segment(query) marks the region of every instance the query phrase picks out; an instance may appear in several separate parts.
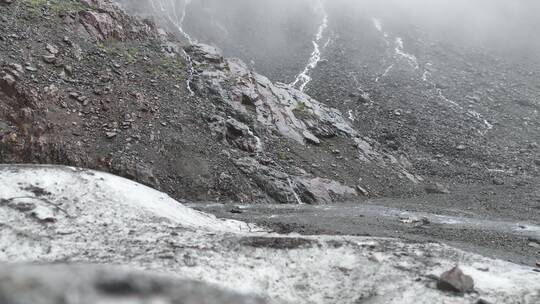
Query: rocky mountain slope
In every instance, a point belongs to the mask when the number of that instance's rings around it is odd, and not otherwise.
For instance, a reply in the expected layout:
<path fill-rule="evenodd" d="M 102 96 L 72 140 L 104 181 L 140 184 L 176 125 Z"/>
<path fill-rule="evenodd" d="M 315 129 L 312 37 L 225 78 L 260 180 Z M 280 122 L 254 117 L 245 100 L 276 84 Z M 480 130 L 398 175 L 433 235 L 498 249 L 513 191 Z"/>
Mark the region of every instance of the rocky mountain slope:
<path fill-rule="evenodd" d="M 448 16 L 443 16 L 427 6 L 417 12 L 413 9 L 421 0 L 404 3 L 397 1 L 358 2 L 349 0 L 276 2 L 270 5 L 264 1 L 153 1 L 142 2 L 119 1 L 132 13 L 150 18 L 188 44 L 200 41 L 221 47 L 226 55 L 241 57 L 245 63 L 235 59 L 204 58 L 199 51 L 187 50 L 187 56 L 193 59 L 192 81 L 195 96 L 226 103 L 220 110 L 247 125 L 253 134 L 251 145 L 256 146 L 259 139 L 267 155 L 279 165 L 269 168 L 265 159 L 258 174 L 252 169 L 256 163 L 242 161 L 240 170 L 252 177 L 255 183 L 271 192 L 274 199 L 256 199 L 260 201 L 284 203 L 351 202 L 351 207 L 330 206 L 326 209 L 345 209 L 320 222 L 308 214 L 319 214 L 321 207 L 284 207 L 290 214 L 283 216 L 278 206 L 248 208 L 240 214 L 235 208 L 205 204 L 205 209 L 227 217 L 268 224 L 277 229 L 307 233 L 335 233 L 372 234 L 396 237 L 411 237 L 398 217 L 367 216 L 359 221 L 357 214 L 364 214 L 363 206 L 353 206 L 367 198 L 370 204 L 396 208 L 397 212 L 416 212 L 444 218 L 457 216 L 459 223 L 487 220 L 498 223 L 514 223 L 510 230 L 493 232 L 489 225 L 438 225 L 431 223 L 411 230 L 412 238 L 440 239 L 465 248 L 522 263 L 534 264 L 539 252 L 521 227 L 537 227 L 540 214 L 540 195 L 536 186 L 539 182 L 536 107 L 539 92 L 535 82 L 538 66 L 534 56 L 521 56 L 521 51 L 535 45 L 520 38 L 535 21 L 533 17 L 522 21 L 522 27 L 509 32 L 515 45 L 492 47 L 455 34 L 464 33 L 436 25 L 449 22 L 459 5 L 442 0 L 436 4 L 448 8 Z M 334 180 L 356 190 L 358 196 L 335 196 L 337 192 L 353 194 L 347 190 L 307 191 L 295 168 L 302 169 L 316 178 L 308 184 L 327 190 Z M 479 24 L 472 12 L 461 15 L 460 29 L 477 25 L 477 37 L 494 38 L 492 30 L 481 29 L 494 23 Z M 336 114 L 330 128 L 312 120 L 317 103 Z M 500 1 L 486 7 L 484 2 L 475 3 L 474 9 L 483 8 L 487 17 L 504 3 Z M 284 138 L 304 144 L 283 146 Z M 278 134 L 277 138 L 265 136 L 265 129 Z M 275 103 L 282 103 L 285 109 L 276 110 Z M 320 116 L 321 122 L 328 122 L 328 115 Z M 515 15 L 525 16 L 523 11 L 511 11 Z M 325 183 L 321 184 L 316 177 L 325 177 Z M 402 12 L 402 18 L 396 18 L 396 10 Z M 269 77 L 248 71 L 248 67 Z M 211 52 L 220 53 L 214 48 L 205 48 Z M 269 79 L 275 83 L 267 90 Z M 290 177 L 276 173 L 284 170 Z M 309 137 L 303 135 L 306 126 Z M 311 133 L 317 140 L 309 140 Z"/>
<path fill-rule="evenodd" d="M 55 303 L 134 302 L 170 303 L 430 303 L 444 301 L 455 303 L 534 303 L 539 300 L 536 262 L 539 204 L 534 118 L 522 127 L 515 122 L 525 116 L 537 91 L 499 83 L 507 77 L 529 81 L 533 76 L 513 67 L 485 87 L 487 91 L 466 97 L 477 105 L 470 107 L 450 93 L 460 82 L 479 81 L 475 73 L 493 62 L 479 64 L 468 74 L 451 68 L 466 53 L 450 56 L 447 48 L 433 48 L 449 57 L 446 71 L 409 50 L 408 39 L 395 36 L 383 19 L 345 18 L 336 23 L 334 8 L 303 1 L 261 6 L 251 3 L 246 9 L 270 15 L 307 12 L 303 18 L 273 19 L 259 26 L 269 31 L 278 25 L 288 28 L 289 37 L 274 36 L 265 43 L 248 47 L 253 37 L 239 35 L 242 18 L 231 28 L 223 19 L 235 9 L 223 10 L 215 2 L 179 1 L 120 2 L 135 18 L 107 0 L 0 0 L 0 162 L 67 165 L 81 168 L 28 165 L 1 165 L 0 170 L 0 262 L 9 263 L 0 270 L 0 303 Z M 491 259 L 432 242 L 434 238 L 497 257 L 507 256 L 527 266 Z M 484 102 L 484 96 L 503 91 L 508 98 L 524 95 L 521 104 Z M 364 46 L 371 51 L 357 58 L 343 51 Z M 354 40 L 338 28 L 357 29 L 366 37 Z M 221 215 L 226 220 L 186 207 L 186 203 Z M 231 39 L 216 40 L 215 27 L 229 33 Z M 359 60 L 368 62 L 363 75 L 356 74 Z M 405 239 L 345 236 L 350 234 L 401 237 Z M 277 53 L 268 48 L 281 42 L 289 46 Z M 198 38 L 223 47 L 225 55 L 218 48 L 197 42 Z M 209 17 L 208 28 L 196 20 L 200 15 Z M 270 231 L 306 233 L 283 236 Z M 379 61 L 393 67 L 383 71 Z M 501 71 L 496 65 L 485 74 Z"/>
<path fill-rule="evenodd" d="M 109 171 L 161 189 L 180 199 L 232 201 L 254 203 L 324 203 L 356 197 L 422 191 L 421 177 L 409 172 L 412 163 L 403 155 L 392 153 L 382 148 L 379 143 L 357 131 L 338 110 L 318 102 L 298 90 L 271 81 L 253 72 L 242 61 L 226 59 L 214 49 L 196 45 L 186 47 L 147 20 L 141 21 L 125 15 L 107 1 L 66 1 L 40 2 L 18 1 L 1 7 L 4 27 L 1 49 L 3 55 L 2 94 L 2 138 L 1 161 L 6 162 L 32 162 L 66 164 Z"/>
<path fill-rule="evenodd" d="M 489 14 L 504 6 L 501 1 L 488 6 L 485 1 L 476 3 L 473 9 L 485 9 L 486 25 L 475 19 L 474 12 L 460 15 L 464 21 L 451 30 L 439 25 L 450 21 L 460 6 L 443 0 L 438 4 L 448 9 L 448 15 L 435 14 L 435 9 L 427 7 L 418 10 L 408 9 L 406 4 L 392 5 L 393 1 L 383 1 L 375 5 L 369 1 L 359 2 L 349 0 L 276 2 L 269 6 L 262 1 L 235 0 L 231 2 L 211 1 L 185 1 L 171 2 L 156 0 L 134 4 L 126 2 L 125 7 L 144 16 L 158 16 L 159 23 L 187 41 L 200 41 L 218 46 L 228 55 L 241 58 L 253 68 L 275 81 L 293 84 L 317 100 L 340 111 L 351 126 L 380 149 L 407 160 L 409 173 L 456 187 L 472 184 L 473 188 L 506 184 L 518 189 L 514 195 L 532 191 L 527 186 L 538 182 L 538 99 L 540 95 L 536 79 L 540 69 L 538 57 L 527 51 L 536 46 L 535 41 L 523 38 L 536 21 L 518 4 L 508 9 L 507 28 L 498 31 L 488 27 L 494 24 L 487 19 L 499 16 Z M 395 182 L 369 168 L 363 168 L 378 184 Z M 400 186 L 396 191 L 382 190 L 383 195 L 401 196 L 405 193 Z M 395 10 L 402 11 L 402 18 L 395 18 Z M 477 29 L 477 33 L 466 31 L 467 26 Z M 412 1 L 409 6 L 417 5 L 423 1 Z M 261 15 L 266 15 L 265 22 L 259 22 Z M 535 196 L 526 201 L 539 199 Z"/>

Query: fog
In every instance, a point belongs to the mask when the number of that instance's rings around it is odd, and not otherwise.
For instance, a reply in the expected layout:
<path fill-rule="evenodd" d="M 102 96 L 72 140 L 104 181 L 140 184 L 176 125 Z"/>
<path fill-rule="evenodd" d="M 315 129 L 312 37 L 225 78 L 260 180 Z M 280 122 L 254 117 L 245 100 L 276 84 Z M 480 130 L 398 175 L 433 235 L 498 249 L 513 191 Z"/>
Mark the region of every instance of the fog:
<path fill-rule="evenodd" d="M 312 42 L 322 21 L 323 15 L 328 13 L 329 25 L 324 34 L 328 41 L 349 31 L 348 36 L 355 35 L 364 39 L 366 44 L 374 43 L 366 38 L 368 32 L 374 31 L 371 20 L 376 18 L 384 24 L 385 30 L 411 41 L 423 40 L 428 43 L 444 43 L 455 47 L 476 49 L 522 62 L 540 62 L 540 38 L 537 32 L 540 28 L 540 1 L 534 0 L 321 0 L 153 0 L 137 1 L 119 0 L 127 9 L 155 19 L 159 24 L 183 38 L 187 37 L 196 41 L 218 46 L 229 56 L 239 57 L 252 64 L 254 68 L 260 68 L 272 78 L 279 78 L 284 81 L 293 81 L 293 75 L 301 70 L 313 49 Z M 325 11 L 320 9 L 322 3 Z"/>

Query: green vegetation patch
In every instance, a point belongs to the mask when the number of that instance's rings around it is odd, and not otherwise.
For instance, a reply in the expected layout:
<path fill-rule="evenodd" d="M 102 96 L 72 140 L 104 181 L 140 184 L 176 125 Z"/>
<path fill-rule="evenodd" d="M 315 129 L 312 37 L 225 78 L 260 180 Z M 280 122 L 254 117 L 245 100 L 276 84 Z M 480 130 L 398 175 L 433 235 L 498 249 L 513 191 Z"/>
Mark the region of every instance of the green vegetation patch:
<path fill-rule="evenodd" d="M 45 13 L 46 14 L 56 16 L 60 16 L 70 12 L 77 12 L 82 10 L 85 8 L 83 4 L 76 0 L 23 0 L 22 2 L 26 9 L 30 17 L 38 17 Z"/>

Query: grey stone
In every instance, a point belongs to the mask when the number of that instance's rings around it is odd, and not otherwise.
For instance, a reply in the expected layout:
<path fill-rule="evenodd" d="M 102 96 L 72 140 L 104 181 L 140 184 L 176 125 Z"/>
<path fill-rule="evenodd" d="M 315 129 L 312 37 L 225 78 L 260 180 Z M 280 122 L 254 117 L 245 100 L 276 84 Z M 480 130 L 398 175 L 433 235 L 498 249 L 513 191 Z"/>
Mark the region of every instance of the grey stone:
<path fill-rule="evenodd" d="M 450 192 L 447 187 L 443 185 L 440 183 L 433 183 L 425 186 L 425 191 L 430 194 L 449 194 Z"/>
<path fill-rule="evenodd" d="M 49 44 L 46 45 L 46 49 L 50 54 L 54 55 L 58 54 L 59 50 L 58 49 L 55 45 L 47 43 Z"/>
<path fill-rule="evenodd" d="M 461 269 L 457 266 L 456 266 L 450 270 L 443 273 L 439 279 L 437 284 L 437 288 L 441 290 L 454 292 L 463 294 L 464 293 L 472 292 L 474 289 L 474 281 L 472 277 L 463 273 Z"/>
<path fill-rule="evenodd" d="M 52 64 L 56 63 L 57 59 L 54 55 L 46 55 L 42 56 L 42 58 L 45 63 Z"/>
<path fill-rule="evenodd" d="M 505 182 L 504 181 L 502 178 L 493 178 L 492 183 L 495 185 L 504 185 Z"/>

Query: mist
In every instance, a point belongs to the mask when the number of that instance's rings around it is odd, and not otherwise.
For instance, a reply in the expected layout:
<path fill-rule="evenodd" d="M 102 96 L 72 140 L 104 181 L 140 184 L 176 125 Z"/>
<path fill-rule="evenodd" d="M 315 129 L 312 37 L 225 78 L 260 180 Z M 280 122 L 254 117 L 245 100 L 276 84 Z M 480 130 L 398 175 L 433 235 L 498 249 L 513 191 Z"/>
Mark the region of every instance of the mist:
<path fill-rule="evenodd" d="M 434 42 L 442 42 L 458 46 L 482 48 L 508 56 L 525 56 L 531 59 L 538 60 L 540 52 L 540 40 L 536 31 L 540 26 L 540 2 L 532 0 L 519 0 L 515 1 L 501 0 L 358 0 L 334 0 L 321 2 L 329 13 L 330 32 L 334 23 L 349 19 L 356 21 L 378 18 L 392 31 L 404 36 L 413 32 L 417 35 L 414 39 L 424 38 Z M 131 1 L 121 0 L 122 4 L 129 10 L 155 17 L 160 24 L 174 31 L 179 27 L 171 23 L 171 18 L 182 23 L 181 27 L 197 41 L 222 47 L 228 55 L 236 55 L 247 61 L 265 60 L 267 64 L 285 56 L 282 49 L 289 49 L 292 54 L 300 53 L 305 56 L 304 46 L 309 48 L 321 19 L 320 0 L 276 0 L 272 1 L 260 0 L 173 0 Z M 373 29 L 368 28 L 352 29 L 352 31 L 368 31 Z"/>

